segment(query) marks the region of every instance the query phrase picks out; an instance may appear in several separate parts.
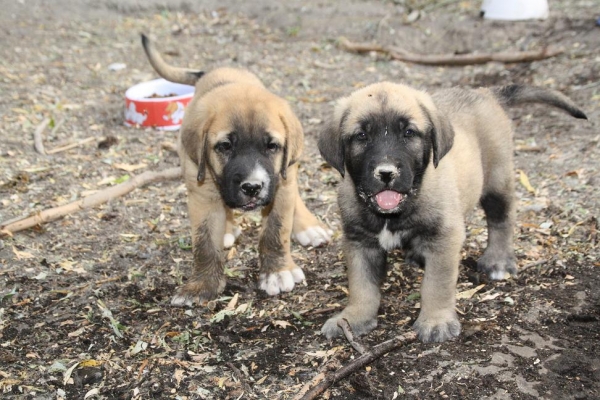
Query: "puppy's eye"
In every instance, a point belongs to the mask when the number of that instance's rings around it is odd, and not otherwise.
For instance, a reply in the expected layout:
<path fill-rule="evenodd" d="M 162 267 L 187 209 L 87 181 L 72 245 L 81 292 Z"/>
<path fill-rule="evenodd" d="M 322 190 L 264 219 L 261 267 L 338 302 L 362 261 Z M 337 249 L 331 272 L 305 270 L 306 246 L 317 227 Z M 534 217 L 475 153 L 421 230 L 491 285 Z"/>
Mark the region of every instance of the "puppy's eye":
<path fill-rule="evenodd" d="M 355 136 L 357 140 L 363 141 L 367 140 L 368 137 L 365 131 L 359 131 Z"/>
<path fill-rule="evenodd" d="M 412 129 L 407 129 L 404 134 L 405 137 L 412 137 L 416 135 L 416 132 Z"/>
<path fill-rule="evenodd" d="M 220 142 L 215 145 L 215 150 L 222 153 L 230 151 L 232 148 L 232 143 L 228 141 L 223 141 L 225 142 Z"/>
<path fill-rule="evenodd" d="M 276 152 L 280 149 L 280 145 L 278 143 L 274 142 L 269 142 L 267 145 L 267 150 L 271 152 Z"/>

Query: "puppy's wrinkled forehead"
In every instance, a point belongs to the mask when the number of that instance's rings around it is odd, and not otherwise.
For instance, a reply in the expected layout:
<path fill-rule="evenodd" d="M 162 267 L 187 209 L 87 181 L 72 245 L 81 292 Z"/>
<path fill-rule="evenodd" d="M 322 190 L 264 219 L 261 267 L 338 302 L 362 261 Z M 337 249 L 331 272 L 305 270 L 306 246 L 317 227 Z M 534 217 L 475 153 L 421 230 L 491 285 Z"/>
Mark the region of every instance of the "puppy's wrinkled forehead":
<path fill-rule="evenodd" d="M 277 113 L 272 112 L 270 108 L 263 104 L 256 104 L 252 107 L 245 106 L 237 107 L 232 107 L 229 112 L 220 114 L 221 116 L 215 123 L 212 130 L 215 132 L 215 140 L 220 140 L 232 133 L 236 133 L 239 137 L 244 139 L 251 143 L 258 143 L 267 136 L 275 140 L 281 144 L 285 143 L 285 127 L 282 122 Z"/>
<path fill-rule="evenodd" d="M 370 121 L 377 121 L 384 124 L 392 124 L 399 120 L 403 120 L 407 123 L 414 124 L 417 128 L 425 130 L 429 126 L 429 121 L 424 109 L 431 100 L 423 93 L 402 85 L 384 82 L 368 86 L 355 92 L 340 103 L 338 107 L 342 113 L 340 121 L 340 128 L 344 135 L 352 135 L 355 130 Z"/>

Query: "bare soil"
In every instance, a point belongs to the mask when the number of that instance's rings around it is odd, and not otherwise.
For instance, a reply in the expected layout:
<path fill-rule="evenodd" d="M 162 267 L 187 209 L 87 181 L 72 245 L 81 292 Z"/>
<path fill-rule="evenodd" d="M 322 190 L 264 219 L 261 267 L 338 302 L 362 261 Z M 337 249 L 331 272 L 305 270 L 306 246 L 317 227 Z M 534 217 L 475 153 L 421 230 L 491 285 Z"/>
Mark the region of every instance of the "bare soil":
<path fill-rule="evenodd" d="M 382 80 L 400 81 L 429 90 L 458 85 L 481 86 L 523 83 L 559 89 L 574 99 L 586 112 L 590 121 L 575 120 L 547 107 L 529 106 L 509 111 L 516 129 L 516 177 L 519 208 L 516 232 L 517 257 L 522 270 L 517 278 L 493 283 L 477 273 L 475 263 L 486 243 L 483 214 L 476 210 L 469 222 L 458 287 L 461 293 L 482 285 L 477 293 L 457 301 L 464 333 L 456 340 L 441 344 L 414 343 L 387 355 L 330 388 L 323 398 L 338 399 L 452 398 L 471 399 L 600 399 L 600 265 L 598 256 L 600 72 L 600 28 L 594 23 L 600 12 L 598 1 L 550 1 L 551 15 L 546 21 L 496 22 L 479 18 L 480 1 L 247 1 L 121 1 L 30 0 L 3 2 L 0 22 L 0 221 L 70 202 L 144 171 L 176 167 L 179 159 L 161 143 L 175 141 L 176 133 L 124 127 L 124 91 L 132 85 L 156 77 L 142 51 L 138 33 L 149 32 L 173 64 L 208 69 L 224 65 L 244 66 L 257 74 L 271 90 L 287 98 L 305 126 L 307 146 L 301 166 L 301 186 L 308 206 L 336 232 L 334 242 L 322 248 L 293 247 L 294 257 L 306 272 L 307 282 L 290 293 L 270 298 L 257 288 L 257 237 L 261 220 L 254 214 L 238 215 L 243 232 L 227 261 L 228 284 L 222 298 L 205 306 L 188 309 L 171 307 L 168 301 L 191 267 L 190 236 L 182 181 L 168 181 L 142 188 L 102 206 L 0 239 L 0 392 L 3 398 L 36 399 L 160 399 L 290 399 L 319 372 L 339 368 L 358 356 L 345 339 L 327 340 L 318 332 L 326 319 L 346 304 L 346 284 L 335 190 L 340 177 L 323 163 L 314 144 L 335 99 L 365 85 Z M 563 55 L 526 64 L 490 64 L 462 67 L 430 67 L 391 61 L 382 56 L 350 54 L 336 47 L 336 39 L 343 35 L 354 41 L 395 45 L 422 54 L 534 50 L 550 44 L 564 49 Z M 418 314 L 418 294 L 422 271 L 403 264 L 402 253 L 392 253 L 377 328 L 362 340 L 371 346 L 408 330 Z M 33 132 L 46 116 L 53 119 L 44 136 L 47 150 L 93 138 L 72 149 L 44 157 L 33 150 Z M 108 68 L 115 63 L 126 63 L 125 69 Z"/>

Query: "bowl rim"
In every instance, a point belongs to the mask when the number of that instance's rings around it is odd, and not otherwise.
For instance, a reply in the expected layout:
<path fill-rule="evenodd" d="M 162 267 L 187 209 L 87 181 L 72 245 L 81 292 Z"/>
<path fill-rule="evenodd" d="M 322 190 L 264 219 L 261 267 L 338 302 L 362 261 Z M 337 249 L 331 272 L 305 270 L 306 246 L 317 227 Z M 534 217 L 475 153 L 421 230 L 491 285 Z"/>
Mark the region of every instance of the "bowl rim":
<path fill-rule="evenodd" d="M 195 88 L 194 86 L 171 82 L 162 78 L 156 79 L 139 83 L 128 88 L 125 93 L 125 98 L 130 101 L 138 103 L 155 103 L 177 101 L 177 100 L 186 99 L 193 97 Z M 142 97 L 135 92 L 140 91 L 150 91 L 154 88 L 168 89 L 170 86 L 173 90 L 177 89 L 180 91 L 190 91 L 176 96 L 162 97 L 150 98 L 152 97 Z"/>

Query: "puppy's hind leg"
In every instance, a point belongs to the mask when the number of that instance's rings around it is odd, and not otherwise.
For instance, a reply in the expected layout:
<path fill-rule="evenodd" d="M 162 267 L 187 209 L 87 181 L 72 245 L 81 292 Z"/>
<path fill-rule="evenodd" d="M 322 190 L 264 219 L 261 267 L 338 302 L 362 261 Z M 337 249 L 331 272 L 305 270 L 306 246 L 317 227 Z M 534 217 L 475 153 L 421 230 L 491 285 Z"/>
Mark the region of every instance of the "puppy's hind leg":
<path fill-rule="evenodd" d="M 349 286 L 348 288 L 349 298 L 347 307 L 340 313 L 327 320 L 321 331 L 328 339 L 342 335 L 342 330 L 337 325 L 340 320 L 347 319 L 355 334 L 360 335 L 365 334 L 377 327 L 377 314 L 381 299 L 380 286 L 385 276 L 386 270 L 386 251 L 379 247 L 367 247 L 364 243 L 344 239 L 344 253 L 346 260 Z"/>
<path fill-rule="evenodd" d="M 516 259 L 514 254 L 513 233 L 515 217 L 515 210 L 512 186 L 512 182 L 508 183 L 502 190 L 491 191 L 489 189 L 482 197 L 480 201 L 486 215 L 488 231 L 488 242 L 487 247 L 483 255 L 477 262 L 479 271 L 486 273 L 491 280 L 501 280 L 505 278 L 506 273 L 513 275 L 517 275 Z"/>

